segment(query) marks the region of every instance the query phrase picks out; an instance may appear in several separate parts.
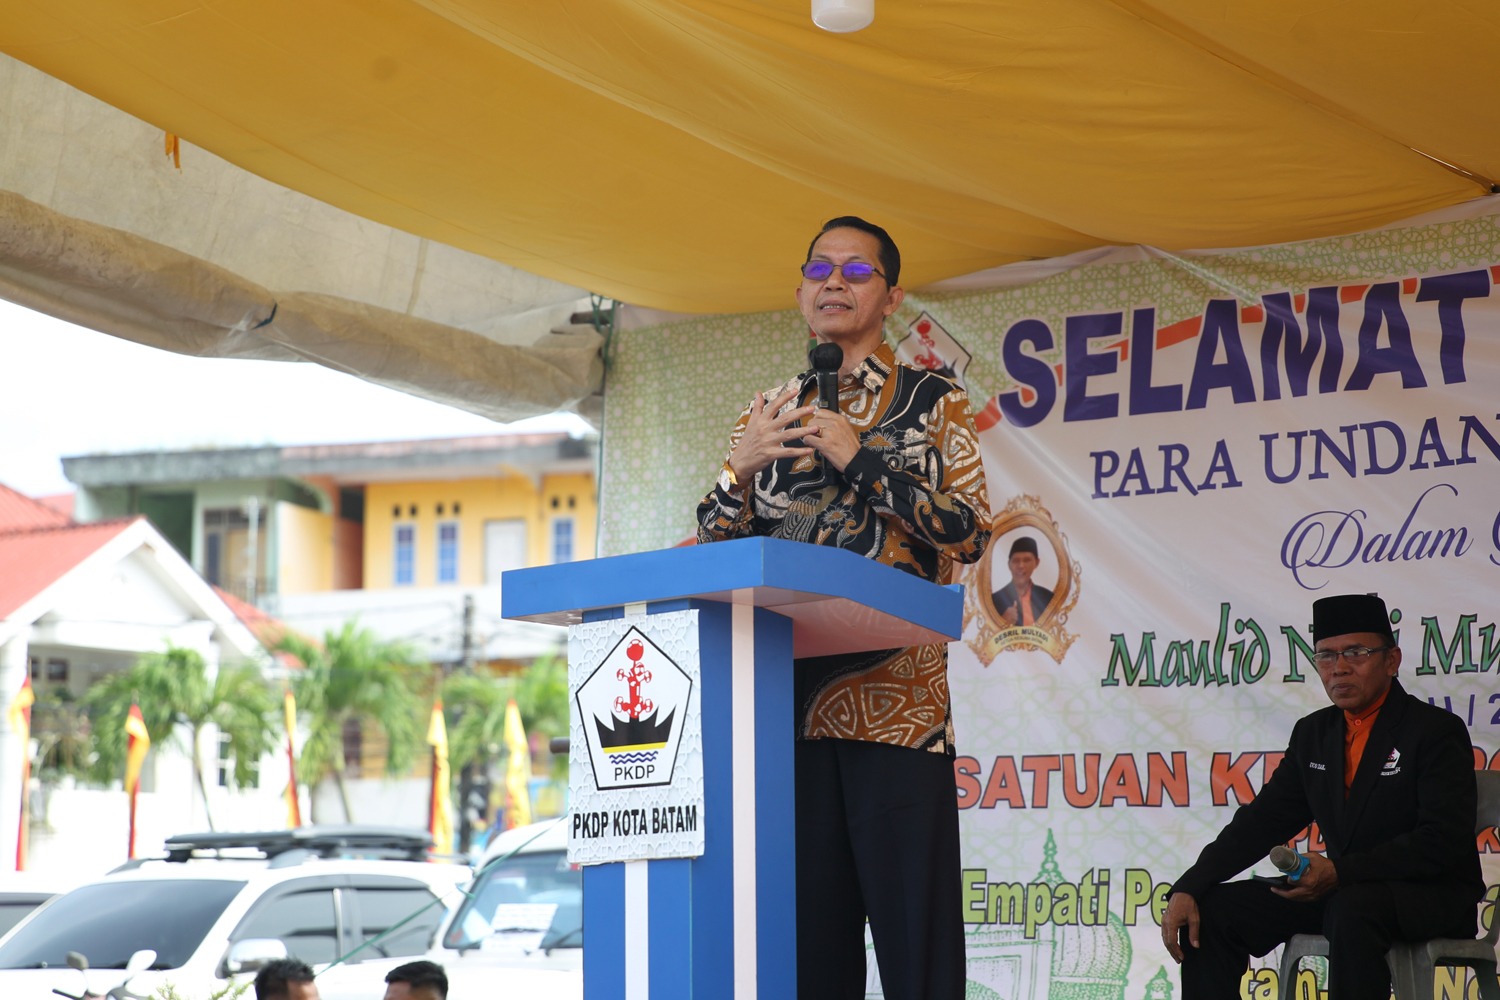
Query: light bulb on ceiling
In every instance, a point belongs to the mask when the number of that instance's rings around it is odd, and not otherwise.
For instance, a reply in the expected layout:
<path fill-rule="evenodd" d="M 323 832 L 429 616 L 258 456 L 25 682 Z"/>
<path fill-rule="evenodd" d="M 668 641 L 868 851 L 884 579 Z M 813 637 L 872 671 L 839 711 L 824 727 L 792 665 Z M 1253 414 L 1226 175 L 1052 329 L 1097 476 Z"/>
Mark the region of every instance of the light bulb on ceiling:
<path fill-rule="evenodd" d="M 812 21 L 820 28 L 834 33 L 847 33 L 860 30 L 872 24 L 874 13 L 874 0 L 811 0 Z"/>

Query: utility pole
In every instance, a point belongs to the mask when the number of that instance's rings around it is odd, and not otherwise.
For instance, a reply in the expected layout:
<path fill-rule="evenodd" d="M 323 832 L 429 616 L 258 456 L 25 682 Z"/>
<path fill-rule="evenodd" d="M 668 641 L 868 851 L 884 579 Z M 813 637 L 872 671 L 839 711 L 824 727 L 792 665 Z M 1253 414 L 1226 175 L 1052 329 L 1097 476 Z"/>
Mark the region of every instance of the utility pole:
<path fill-rule="evenodd" d="M 468 761 L 460 768 L 459 787 L 459 812 L 458 851 L 465 854 L 471 850 L 474 831 L 475 820 L 483 817 L 485 808 L 488 804 L 488 782 L 476 783 L 476 762 Z M 472 593 L 466 593 L 463 598 L 462 611 L 460 668 L 467 674 L 473 675 L 476 661 L 474 628 L 475 614 L 475 603 Z M 459 706 L 460 713 L 465 709 Z"/>
<path fill-rule="evenodd" d="M 461 654 L 461 668 L 467 673 L 472 673 L 475 665 L 474 636 L 475 604 L 472 593 L 466 593 L 463 598 L 462 613 Z"/>
<path fill-rule="evenodd" d="M 251 494 L 244 502 L 243 508 L 248 520 L 248 540 L 247 567 L 245 585 L 246 600 L 252 605 L 258 605 L 258 534 L 260 503 L 257 495 Z"/>

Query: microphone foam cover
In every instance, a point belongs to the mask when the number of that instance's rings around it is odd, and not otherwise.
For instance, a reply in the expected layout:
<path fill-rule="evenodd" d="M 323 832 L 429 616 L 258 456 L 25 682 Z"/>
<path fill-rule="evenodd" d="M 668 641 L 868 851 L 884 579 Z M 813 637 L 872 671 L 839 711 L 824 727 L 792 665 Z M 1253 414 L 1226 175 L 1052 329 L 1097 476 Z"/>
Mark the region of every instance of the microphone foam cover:
<path fill-rule="evenodd" d="M 831 343 L 819 343 L 811 350 L 810 355 L 812 366 L 815 370 L 825 372 L 836 372 L 843 363 L 843 351 L 839 345 Z"/>

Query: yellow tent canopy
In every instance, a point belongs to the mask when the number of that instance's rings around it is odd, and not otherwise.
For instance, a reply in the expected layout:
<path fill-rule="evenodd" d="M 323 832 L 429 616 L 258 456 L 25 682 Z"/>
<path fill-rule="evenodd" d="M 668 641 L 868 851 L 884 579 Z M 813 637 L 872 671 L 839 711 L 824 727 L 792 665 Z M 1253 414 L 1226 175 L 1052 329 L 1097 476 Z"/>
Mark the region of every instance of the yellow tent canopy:
<path fill-rule="evenodd" d="M 646 307 L 689 312 L 747 312 L 788 306 L 802 247 L 823 218 L 853 212 L 885 224 L 902 245 L 912 287 L 1022 259 L 1057 256 L 1105 244 L 1149 244 L 1171 250 L 1273 243 L 1355 231 L 1489 193 L 1500 172 L 1500 139 L 1487 95 L 1500 91 L 1500 12 L 1455 0 L 1366 0 L 1356 3 L 1051 0 L 878 0 L 874 25 L 854 35 L 830 35 L 811 25 L 807 0 L 560 0 L 538 4 L 490 0 L 2 0 L 0 49 L 18 62 L 0 68 L 9 106 L 0 186 L 53 213 L 141 236 L 251 281 L 274 301 L 308 292 L 391 313 L 528 347 L 539 327 L 516 319 L 542 310 L 541 330 L 561 328 L 587 291 Z M 138 120 L 144 131 L 85 127 L 81 94 L 63 101 L 78 117 L 56 116 L 56 80 Z M 336 239 L 296 242 L 333 210 L 351 216 Z M 321 361 L 304 332 L 276 334 L 279 350 Z M 262 329 L 263 308 L 235 309 L 241 329 Z M 164 134 L 180 138 L 181 171 L 161 154 Z M 358 360 L 333 361 L 368 376 Z"/>

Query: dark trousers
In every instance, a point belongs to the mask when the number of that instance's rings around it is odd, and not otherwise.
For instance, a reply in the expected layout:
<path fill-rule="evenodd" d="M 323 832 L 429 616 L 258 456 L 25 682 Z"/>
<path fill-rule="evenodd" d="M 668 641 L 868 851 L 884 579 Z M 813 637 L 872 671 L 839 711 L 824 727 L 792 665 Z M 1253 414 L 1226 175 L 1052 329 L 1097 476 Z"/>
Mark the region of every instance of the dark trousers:
<path fill-rule="evenodd" d="M 797 976 L 799 997 L 805 1000 L 863 1000 L 866 980 L 865 923 L 867 915 L 886 1000 L 962 1000 L 966 983 L 958 820 L 952 758 L 942 754 L 857 740 L 798 740 L 795 747 Z"/>
<path fill-rule="evenodd" d="M 1200 948 L 1194 949 L 1185 943 L 1182 970 L 1183 1000 L 1234 1000 L 1239 994 L 1239 983 L 1251 956 L 1262 956 L 1297 933 L 1323 934 L 1329 941 L 1329 1000 L 1389 1000 L 1392 985 L 1385 957 L 1393 941 L 1443 936 L 1471 936 L 1474 932 L 1473 904 L 1458 904 L 1443 924 L 1417 928 L 1405 926 L 1389 883 L 1356 883 L 1342 888 L 1314 903 L 1291 902 L 1272 893 L 1267 885 L 1248 880 L 1220 884 L 1198 901 L 1200 913 Z M 1290 997 L 1289 984 L 1282 984 L 1282 997 Z"/>

